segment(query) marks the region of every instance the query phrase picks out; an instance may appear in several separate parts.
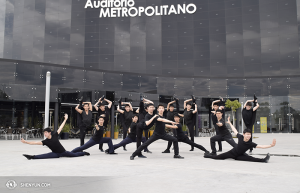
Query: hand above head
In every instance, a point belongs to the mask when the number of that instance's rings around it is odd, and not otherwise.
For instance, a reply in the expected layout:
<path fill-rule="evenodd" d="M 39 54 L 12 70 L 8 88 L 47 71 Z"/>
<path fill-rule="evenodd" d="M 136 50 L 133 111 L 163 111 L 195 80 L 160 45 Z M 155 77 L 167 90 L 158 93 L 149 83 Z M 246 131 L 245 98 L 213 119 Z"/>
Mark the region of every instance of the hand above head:
<path fill-rule="evenodd" d="M 65 114 L 64 117 L 65 120 L 69 119 L 68 118 L 68 114 Z"/>

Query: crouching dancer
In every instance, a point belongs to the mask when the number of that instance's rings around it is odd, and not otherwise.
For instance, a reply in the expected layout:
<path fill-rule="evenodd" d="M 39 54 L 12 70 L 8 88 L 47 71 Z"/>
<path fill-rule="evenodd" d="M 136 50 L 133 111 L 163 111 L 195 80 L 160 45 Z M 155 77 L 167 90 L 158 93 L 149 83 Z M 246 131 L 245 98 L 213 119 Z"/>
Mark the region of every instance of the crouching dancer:
<path fill-rule="evenodd" d="M 68 118 L 68 116 L 69 115 L 65 114 L 63 123 L 62 123 L 57 131 L 58 132 L 51 132 L 53 131 L 49 128 L 45 128 L 44 131 L 44 135 L 46 138 L 46 139 L 40 142 L 31 142 L 25 141 L 22 137 L 21 142 L 23 143 L 33 145 L 45 145 L 53 151 L 50 153 L 38 155 L 31 155 L 23 154 L 28 160 L 35 159 L 47 159 L 51 158 L 68 157 L 77 157 L 87 155 L 91 155 L 87 152 L 76 152 L 78 153 L 70 152 L 66 151 L 64 147 L 61 144 L 58 139 L 58 136 L 61 131 L 63 128 Z"/>
<path fill-rule="evenodd" d="M 269 152 L 266 157 L 262 159 L 260 158 L 256 158 L 251 156 L 245 155 L 246 151 L 252 148 L 261 148 L 265 149 L 267 148 L 274 147 L 276 143 L 276 139 L 273 139 L 273 142 L 269 145 L 258 145 L 250 141 L 252 133 L 252 131 L 248 129 L 243 130 L 243 135 L 239 134 L 236 129 L 231 123 L 230 121 L 230 117 L 228 117 L 228 123 L 230 124 L 231 128 L 238 139 L 238 143 L 236 147 L 235 147 L 231 150 L 225 153 L 221 154 L 215 156 L 210 154 L 205 154 L 204 157 L 207 158 L 218 159 L 222 160 L 230 158 L 237 160 L 243 161 L 258 162 L 262 162 L 266 163 L 269 161 L 270 157 Z"/>
<path fill-rule="evenodd" d="M 86 143 L 83 145 L 72 150 L 72 152 L 79 152 L 89 148 L 97 144 L 100 144 L 107 143 L 109 147 L 109 151 L 106 153 L 111 154 L 117 154 L 115 153 L 114 153 L 113 144 L 111 138 L 103 137 L 103 132 L 105 128 L 103 124 L 104 124 L 104 118 L 100 116 L 98 120 L 99 125 L 96 124 L 95 126 L 96 128 L 96 132 L 92 138 Z"/>

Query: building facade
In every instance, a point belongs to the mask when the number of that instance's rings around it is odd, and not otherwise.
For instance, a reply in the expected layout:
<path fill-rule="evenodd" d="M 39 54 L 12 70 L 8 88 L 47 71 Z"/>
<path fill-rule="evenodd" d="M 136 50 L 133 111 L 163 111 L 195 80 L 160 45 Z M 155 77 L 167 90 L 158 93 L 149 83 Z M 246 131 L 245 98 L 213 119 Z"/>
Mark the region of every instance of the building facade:
<path fill-rule="evenodd" d="M 299 1 L 293 0 L 134 0 L 134 7 L 153 7 L 185 5 L 194 4 L 197 9 L 193 14 L 185 13 L 147 16 L 146 14 L 124 17 L 100 17 L 101 8 L 86 7 L 88 0 L 0 0 L 0 80 L 1 86 L 0 109 L 1 127 L 36 127 L 42 122 L 41 118 L 44 110 L 46 72 L 51 71 L 51 107 L 54 112 L 55 104 L 59 104 L 60 113 L 66 112 L 74 114 L 74 106 L 79 95 L 83 95 L 85 99 L 94 102 L 104 94 L 113 101 L 121 96 L 137 107 L 140 93 L 157 102 L 168 103 L 174 94 L 183 101 L 193 95 L 197 97 L 198 105 L 199 128 L 211 127 L 209 114 L 211 102 L 219 96 L 244 102 L 253 98 L 254 92 L 259 99 L 260 107 L 257 114 L 257 123 L 254 128 L 254 132 L 262 132 L 261 118 L 267 118 L 268 132 L 300 132 L 300 100 L 299 36 L 299 19 L 297 15 L 300 10 Z M 236 113 L 237 119 L 237 127 L 241 127 L 242 123 L 239 109 Z M 99 1 L 90 1 L 96 5 Z"/>

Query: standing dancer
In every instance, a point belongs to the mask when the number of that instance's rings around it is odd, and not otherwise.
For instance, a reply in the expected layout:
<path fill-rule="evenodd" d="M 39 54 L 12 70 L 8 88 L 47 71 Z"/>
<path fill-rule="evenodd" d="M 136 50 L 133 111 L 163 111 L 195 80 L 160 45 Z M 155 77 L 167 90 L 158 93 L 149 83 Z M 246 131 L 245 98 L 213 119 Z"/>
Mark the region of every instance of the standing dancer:
<path fill-rule="evenodd" d="M 82 117 L 82 121 L 80 125 L 80 145 L 81 147 L 84 143 L 84 141 L 86 133 L 87 128 L 91 125 L 92 117 L 92 106 L 91 102 L 85 102 L 83 108 L 85 109 L 83 110 L 79 109 L 79 106 L 81 105 L 77 105 L 75 109 L 78 113 L 80 113 Z"/>
<path fill-rule="evenodd" d="M 128 128 L 129 128 L 132 121 L 133 111 L 133 109 L 130 103 L 128 102 L 121 102 L 121 100 L 122 98 L 119 99 L 119 104 L 117 110 L 119 112 L 122 114 L 123 114 L 122 124 L 123 130 L 123 139 L 126 139 Z M 120 109 L 122 104 L 125 104 L 125 111 L 121 109 Z M 126 149 L 126 145 L 123 145 L 123 150 L 126 151 L 127 151 Z"/>
<path fill-rule="evenodd" d="M 52 132 L 51 128 L 45 128 L 44 131 L 44 135 L 46 139 L 40 142 L 31 142 L 25 141 L 22 137 L 21 142 L 23 143 L 33 145 L 46 145 L 52 152 L 50 153 L 38 155 L 31 155 L 23 154 L 28 160 L 35 159 L 47 159 L 51 158 L 68 157 L 77 157 L 87 155 L 91 155 L 87 152 L 79 152 L 75 153 L 66 151 L 64 147 L 61 144 L 58 139 L 58 136 L 62 130 L 68 118 L 68 114 L 65 114 L 63 123 L 62 123 L 56 133 L 55 131 Z"/>
<path fill-rule="evenodd" d="M 222 117 L 223 113 L 222 110 L 218 109 L 216 112 L 217 119 L 217 123 L 216 124 L 218 128 L 219 132 L 219 134 L 214 136 L 210 138 L 211 148 L 212 150 L 211 155 L 216 155 L 216 146 L 215 142 L 218 141 L 227 141 L 232 147 L 236 147 L 237 144 L 236 143 L 233 139 L 231 134 L 226 126 L 225 121 Z"/>
<path fill-rule="evenodd" d="M 230 117 L 228 117 L 228 122 L 226 123 L 230 124 L 231 128 L 237 137 L 238 139 L 238 143 L 236 147 L 225 153 L 217 155 L 205 154 L 204 157 L 206 158 L 210 158 L 218 160 L 222 160 L 230 158 L 237 160 L 243 161 L 258 162 L 262 162 L 266 163 L 269 161 L 270 157 L 269 152 L 267 155 L 264 159 L 256 158 L 255 158 L 251 156 L 245 155 L 245 153 L 248 149 L 255 148 L 260 148 L 264 149 L 274 147 L 276 144 L 276 139 L 273 139 L 273 140 L 272 144 L 268 145 L 258 145 L 250 141 L 251 135 L 252 135 L 252 131 L 248 129 L 243 130 L 243 135 L 239 134 L 234 126 L 231 124 Z"/>
<path fill-rule="evenodd" d="M 119 144 L 114 145 L 113 148 L 115 150 L 120 147 L 124 145 L 131 144 L 129 143 L 136 142 L 136 131 L 137 127 L 138 115 L 133 115 L 132 120 L 132 122 L 128 130 L 129 130 L 129 134 L 126 139 L 122 140 Z M 142 141 L 143 143 L 147 140 L 146 139 L 145 137 L 142 137 Z M 107 154 L 109 150 L 105 150 L 105 151 Z M 146 148 L 143 150 L 147 150 L 147 146 Z"/>
<path fill-rule="evenodd" d="M 212 110 L 213 110 L 215 111 L 211 111 L 211 116 L 212 120 L 216 133 L 216 135 L 219 135 L 219 130 L 216 124 L 217 123 L 217 119 L 216 112 L 218 109 L 222 110 L 222 115 L 223 115 L 222 117 L 225 121 L 225 103 L 222 97 L 220 97 L 220 100 L 213 101 L 212 104 Z M 218 141 L 218 144 L 219 148 L 218 152 L 222 152 L 222 141 Z"/>
<path fill-rule="evenodd" d="M 153 104 L 149 104 L 148 107 L 148 113 L 145 118 L 145 124 L 148 126 L 155 123 L 155 129 L 153 135 L 135 151 L 130 158 L 130 160 L 134 160 L 134 157 L 140 154 L 141 151 L 155 141 L 159 139 L 161 139 L 173 142 L 174 146 L 174 158 L 177 158 L 182 159 L 184 158 L 179 155 L 178 141 L 176 138 L 170 135 L 166 134 L 165 130 L 166 124 L 164 123 L 178 124 L 176 123 L 163 118 L 164 106 L 159 104 L 158 109 L 159 115 L 154 115 L 153 112 L 155 108 Z"/>
<path fill-rule="evenodd" d="M 207 154 L 210 152 L 204 148 L 204 147 L 200 145 L 195 143 L 188 138 L 184 133 L 182 129 L 182 125 L 180 123 L 180 116 L 179 114 L 175 114 L 174 117 L 176 123 L 179 123 L 176 125 L 169 125 L 169 127 L 177 130 L 177 134 L 176 138 L 178 139 L 178 142 L 182 142 L 188 144 L 197 148 L 203 151 Z M 166 150 L 162 153 L 170 153 L 170 148 L 172 144 L 172 142 L 168 142 L 168 146 Z"/>
<path fill-rule="evenodd" d="M 117 154 L 115 153 L 114 153 L 113 144 L 111 138 L 103 137 L 103 133 L 105 129 L 104 124 L 104 118 L 100 116 L 98 120 L 98 124 L 95 124 L 96 129 L 96 133 L 95 134 L 88 142 L 83 145 L 72 150 L 73 153 L 80 152 L 93 146 L 97 144 L 103 143 L 107 143 L 109 147 L 109 150 L 106 152 L 109 154 Z"/>
<path fill-rule="evenodd" d="M 154 125 L 150 126 L 146 126 L 145 123 L 145 117 L 148 111 L 147 109 L 149 104 L 154 104 L 153 102 L 149 100 L 144 98 L 141 95 L 140 105 L 139 103 L 139 108 L 136 112 L 138 113 L 139 119 L 139 123 L 138 121 L 136 132 L 137 136 L 136 141 L 137 149 L 140 145 L 141 146 L 143 131 L 145 132 L 145 137 L 147 141 L 148 139 L 148 135 L 149 129 Z M 143 157 L 144 158 L 146 157 L 141 154 L 143 153 L 141 153 L 137 156 L 141 158 Z M 144 149 L 144 152 L 151 153 L 153 153 L 147 149 Z M 154 115 L 156 113 L 155 111 Z"/>
<path fill-rule="evenodd" d="M 98 110 L 97 120 L 98 120 L 100 116 L 104 118 L 104 124 L 103 124 L 106 129 L 109 121 L 110 115 L 110 111 L 112 104 L 112 102 L 110 100 L 106 99 L 104 95 L 103 95 L 94 106 L 96 110 L 97 112 Z M 99 145 L 99 149 L 102 153 L 103 151 L 103 145 L 101 142 Z M 105 107 L 104 102 L 105 101 L 108 103 L 107 107 Z M 98 106 L 99 102 L 100 104 L 99 109 Z"/>
<path fill-rule="evenodd" d="M 194 142 L 194 128 L 195 124 L 194 119 L 194 114 L 197 113 L 197 107 L 196 100 L 193 95 L 191 99 L 184 101 L 184 111 L 183 116 L 184 114 L 184 119 L 189 130 L 189 132 L 191 140 L 192 141 Z M 192 106 L 193 103 L 195 107 L 193 111 L 191 110 Z M 190 151 L 194 151 L 194 147 L 192 145 Z M 192 101 L 192 103 L 189 102 Z"/>
<path fill-rule="evenodd" d="M 243 120 L 246 126 L 246 128 L 250 130 L 251 132 L 252 133 L 253 127 L 255 123 L 256 119 L 256 113 L 259 106 L 258 102 L 257 104 L 257 98 L 255 94 L 254 96 L 254 100 L 247 100 L 245 103 L 244 107 L 242 111 L 242 114 Z M 253 148 L 250 148 L 250 153 L 252 153 Z M 250 141 L 252 142 L 252 134 Z M 252 103 L 253 101 L 253 109 L 252 106 L 251 101 Z"/>

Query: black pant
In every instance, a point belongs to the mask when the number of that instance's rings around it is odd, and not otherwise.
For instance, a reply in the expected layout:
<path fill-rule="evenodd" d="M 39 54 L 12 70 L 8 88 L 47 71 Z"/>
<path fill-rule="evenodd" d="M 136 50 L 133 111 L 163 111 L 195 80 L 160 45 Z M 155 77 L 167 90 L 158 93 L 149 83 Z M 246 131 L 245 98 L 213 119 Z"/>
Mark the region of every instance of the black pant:
<path fill-rule="evenodd" d="M 194 123 L 188 123 L 187 126 L 189 130 L 190 137 L 192 142 L 194 142 L 194 134 L 195 136 L 194 129 Z M 195 146 L 191 145 L 191 149 L 194 149 L 194 147 Z"/>
<path fill-rule="evenodd" d="M 125 123 L 122 124 L 123 128 L 123 139 L 126 139 L 129 126 L 126 126 Z M 122 146 L 125 148 L 126 146 L 126 144 Z"/>
<path fill-rule="evenodd" d="M 178 141 L 176 138 L 170 135 L 165 134 L 163 135 L 159 135 L 155 133 L 147 140 L 147 141 L 140 146 L 139 147 L 132 155 L 134 157 L 140 154 L 142 150 L 149 146 L 150 144 L 159 139 L 162 139 L 168 141 L 173 142 L 174 146 L 174 154 L 177 155 L 179 154 Z"/>
<path fill-rule="evenodd" d="M 76 157 L 83 156 L 86 154 L 83 152 L 75 152 L 77 153 L 71 152 L 66 151 L 62 153 L 54 153 L 54 152 L 38 155 L 36 155 L 32 158 L 35 159 L 46 159 L 53 158 L 68 157 Z"/>
<path fill-rule="evenodd" d="M 84 140 L 86 135 L 86 131 L 88 127 L 90 124 L 91 123 L 83 122 L 82 122 L 80 126 L 80 146 L 84 145 Z"/>
<path fill-rule="evenodd" d="M 114 150 L 118 149 L 118 148 L 127 144 L 129 144 L 133 142 L 136 142 L 136 138 L 134 139 L 133 139 L 129 137 L 127 137 L 127 138 L 123 140 L 118 144 L 116 144 L 113 146 Z M 145 143 L 146 139 L 145 137 L 142 137 L 142 142 Z M 143 150 L 146 151 L 148 150 L 147 147 Z"/>
<path fill-rule="evenodd" d="M 218 141 L 225 141 L 229 143 L 232 147 L 236 147 L 237 145 L 235 141 L 233 139 L 230 133 L 229 134 L 221 135 L 223 134 L 216 135 L 210 138 L 211 147 L 212 151 L 212 153 L 216 153 L 216 149 L 215 145 L 216 146 L 215 142 Z"/>
<path fill-rule="evenodd" d="M 105 138 L 107 137 L 103 138 L 102 138 L 98 141 L 96 141 L 92 138 L 86 143 L 83 145 L 72 150 L 73 154 L 75 152 L 79 152 L 89 148 L 97 144 L 102 143 L 107 143 L 109 147 L 109 153 L 113 153 L 114 152 L 113 145 L 111 138 Z"/>
<path fill-rule="evenodd" d="M 99 150 L 103 150 L 103 143 L 99 143 Z M 107 124 L 102 125 L 106 128 L 107 128 Z"/>
<path fill-rule="evenodd" d="M 201 145 L 197 144 L 190 140 L 189 139 L 187 136 L 186 137 L 180 138 L 179 137 L 178 142 L 182 142 L 188 144 L 197 148 L 205 152 L 208 151 Z M 168 145 L 167 149 L 170 150 L 170 148 L 172 144 L 173 143 L 169 141 L 168 144 Z"/>
<path fill-rule="evenodd" d="M 220 135 L 219 130 L 216 124 L 214 124 L 215 132 L 216 130 L 216 135 L 219 135 L 219 133 Z M 222 141 L 218 141 L 219 150 L 222 151 Z"/>
<path fill-rule="evenodd" d="M 243 161 L 258 162 L 265 162 L 265 160 L 260 158 L 255 158 L 251 156 L 245 155 L 235 155 L 230 149 L 230 151 L 220 154 L 216 156 L 213 156 L 212 159 L 222 160 L 230 158 L 237 160 Z"/>
<path fill-rule="evenodd" d="M 143 130 L 143 123 L 141 122 L 140 121 L 137 125 L 136 131 L 137 135 L 136 142 L 137 150 L 141 145 L 141 144 L 143 132 L 144 128 Z"/>

